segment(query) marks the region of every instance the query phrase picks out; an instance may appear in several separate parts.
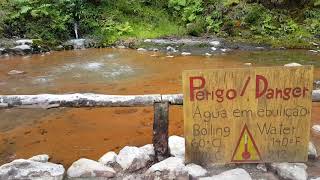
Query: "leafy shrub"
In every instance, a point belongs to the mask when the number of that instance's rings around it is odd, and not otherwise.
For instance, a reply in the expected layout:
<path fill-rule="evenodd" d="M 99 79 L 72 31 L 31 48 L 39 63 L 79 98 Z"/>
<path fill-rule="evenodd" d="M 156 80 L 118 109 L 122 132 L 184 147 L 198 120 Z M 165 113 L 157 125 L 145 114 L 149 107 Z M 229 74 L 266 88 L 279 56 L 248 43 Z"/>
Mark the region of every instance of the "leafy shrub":
<path fill-rule="evenodd" d="M 306 24 L 306 28 L 310 33 L 315 34 L 315 35 L 320 34 L 320 9 L 315 9 L 311 10 L 307 10 L 304 14 L 305 18 L 304 23 Z"/>
<path fill-rule="evenodd" d="M 187 26 L 187 32 L 189 35 L 196 36 L 200 36 L 205 32 L 206 24 L 206 20 L 203 18 L 198 18 L 192 23 L 188 23 Z"/>

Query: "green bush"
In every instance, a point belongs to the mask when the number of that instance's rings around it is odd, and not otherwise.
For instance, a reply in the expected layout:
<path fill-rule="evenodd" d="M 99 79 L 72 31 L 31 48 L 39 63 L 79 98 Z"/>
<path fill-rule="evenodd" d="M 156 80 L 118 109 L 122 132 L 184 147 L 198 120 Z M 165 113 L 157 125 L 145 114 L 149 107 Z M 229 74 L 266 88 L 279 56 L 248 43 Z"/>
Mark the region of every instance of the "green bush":
<path fill-rule="evenodd" d="M 204 33 L 205 33 L 206 24 L 206 20 L 203 18 L 198 18 L 192 23 L 188 23 L 187 26 L 187 34 L 188 34 L 192 36 L 200 36 Z"/>
<path fill-rule="evenodd" d="M 75 36 L 74 30 L 75 24 L 78 26 L 78 32 L 81 37 L 91 37 L 100 40 L 102 44 L 107 45 L 114 44 L 117 40 L 151 38 L 167 36 L 180 36 L 186 34 L 195 36 L 208 35 L 226 36 L 234 38 L 250 38 L 269 41 L 278 44 L 285 39 L 297 44 L 305 38 L 311 38 L 320 33 L 320 17 L 319 0 L 313 0 L 308 4 L 304 3 L 305 0 L 293 1 L 275 1 L 271 0 L 265 1 L 249 0 L 251 1 L 229 0 L 131 0 L 102 0 L 98 1 L 88 0 L 56 0 L 52 1 L 44 0 L 0 0 L 0 37 L 4 36 L 9 38 L 14 36 L 26 38 L 40 39 L 51 45 L 55 45 Z M 297 10 L 290 8 L 299 4 L 303 5 Z M 289 8 L 281 8 L 287 6 Z"/>

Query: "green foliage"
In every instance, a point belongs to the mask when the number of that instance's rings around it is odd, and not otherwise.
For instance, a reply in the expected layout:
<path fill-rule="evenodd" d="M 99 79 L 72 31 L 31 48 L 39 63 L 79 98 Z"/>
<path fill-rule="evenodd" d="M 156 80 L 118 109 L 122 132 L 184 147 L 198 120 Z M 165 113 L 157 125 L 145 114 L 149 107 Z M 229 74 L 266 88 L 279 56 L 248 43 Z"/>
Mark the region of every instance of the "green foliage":
<path fill-rule="evenodd" d="M 189 2 L 186 7 L 184 7 L 182 14 L 182 20 L 186 22 L 193 22 L 197 17 L 197 15 L 201 14 L 202 10 L 203 12 L 202 4 L 202 0 L 192 0 L 194 1 L 189 1 Z"/>
<path fill-rule="evenodd" d="M 101 29 L 101 34 L 102 34 L 104 38 L 103 41 L 108 44 L 110 44 L 114 42 L 122 36 L 131 33 L 133 30 L 129 23 L 129 22 L 122 23 L 118 23 L 112 20 L 107 20 L 107 21 L 103 23 L 103 25 Z"/>
<path fill-rule="evenodd" d="M 202 0 L 169 0 L 168 5 L 169 8 L 173 8 L 179 15 L 177 16 L 181 16 L 182 20 L 186 22 L 186 23 L 193 22 L 196 20 L 197 16 L 201 14 L 203 10 L 203 4 Z"/>
<path fill-rule="evenodd" d="M 16 36 L 42 40 L 42 42 L 50 42 L 49 45 L 55 45 L 67 39 L 75 37 L 74 28 L 76 24 L 81 38 L 88 36 L 100 40 L 101 44 L 108 45 L 113 44 L 119 40 L 124 40 L 130 38 L 154 38 L 164 36 L 179 36 L 187 34 L 195 36 L 209 35 L 224 36 L 238 38 L 264 40 L 277 44 L 280 44 L 286 40 L 304 47 L 303 40 L 310 38 L 320 34 L 320 0 L 312 0 L 308 6 L 305 0 L 272 0 L 262 1 L 252 0 L 248 1 L 232 0 L 132 0 L 119 0 L 115 1 L 107 0 L 55 0 L 51 1 L 45 0 L 0 0 L 0 37 L 12 37 Z M 297 7 L 301 7 L 301 11 L 291 10 L 290 6 Z"/>
<path fill-rule="evenodd" d="M 312 10 L 307 10 L 304 14 L 305 18 L 304 23 L 306 24 L 306 28 L 310 33 L 315 34 L 320 34 L 320 9 L 314 9 Z"/>
<path fill-rule="evenodd" d="M 173 8 L 178 11 L 179 11 L 187 5 L 187 0 L 169 0 L 168 5 L 169 8 Z"/>
<path fill-rule="evenodd" d="M 240 3 L 240 0 L 225 0 L 223 4 L 225 4 L 223 5 L 227 7 L 231 6 L 236 5 Z"/>
<path fill-rule="evenodd" d="M 192 23 L 187 24 L 187 32 L 189 35 L 196 36 L 200 36 L 205 32 L 206 24 L 206 19 L 202 18 L 198 18 Z"/>

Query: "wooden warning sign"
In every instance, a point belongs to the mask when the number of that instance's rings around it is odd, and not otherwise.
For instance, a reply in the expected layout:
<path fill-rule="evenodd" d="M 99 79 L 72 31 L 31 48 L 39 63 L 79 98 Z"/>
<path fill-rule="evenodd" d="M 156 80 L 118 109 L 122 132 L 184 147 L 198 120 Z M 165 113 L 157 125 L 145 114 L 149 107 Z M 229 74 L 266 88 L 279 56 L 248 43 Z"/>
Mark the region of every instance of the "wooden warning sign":
<path fill-rule="evenodd" d="M 257 68 L 230 69 L 212 70 L 192 70 L 183 72 L 184 112 L 184 117 L 186 145 L 186 162 L 192 162 L 200 164 L 238 162 L 244 163 L 269 162 L 299 162 L 307 160 L 307 152 L 308 148 L 312 102 L 311 98 L 313 75 L 313 66 L 302 66 L 300 67 L 279 67 Z"/>

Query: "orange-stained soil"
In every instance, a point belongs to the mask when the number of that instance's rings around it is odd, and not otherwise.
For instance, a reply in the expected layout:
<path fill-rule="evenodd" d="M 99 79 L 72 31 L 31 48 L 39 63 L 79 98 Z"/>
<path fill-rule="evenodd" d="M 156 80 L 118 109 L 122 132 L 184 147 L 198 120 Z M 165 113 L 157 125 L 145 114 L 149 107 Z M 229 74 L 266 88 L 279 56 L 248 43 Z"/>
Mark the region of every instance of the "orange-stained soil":
<path fill-rule="evenodd" d="M 39 122 L 32 125 L 17 128 L 7 133 L 2 134 L 0 141 L 0 152 L 5 152 L 9 161 L 12 158 L 25 158 L 36 154 L 47 153 L 52 157 L 52 161 L 61 163 L 68 166 L 80 157 L 85 157 L 98 160 L 102 155 L 108 151 L 118 151 L 126 145 L 141 146 L 152 142 L 152 133 L 153 107 L 145 107 L 133 108 L 97 108 L 71 109 L 42 118 Z M 183 125 L 182 112 L 181 107 L 170 107 L 170 134 L 183 135 Z"/>
<path fill-rule="evenodd" d="M 140 54 L 135 51 L 125 50 L 107 50 L 91 50 L 87 53 L 82 51 L 78 52 L 64 52 L 54 53 L 46 57 L 34 56 L 28 60 L 18 57 L 0 62 L 0 94 L 22 94 L 55 93 L 88 92 L 111 94 L 139 94 L 162 93 L 181 93 L 181 72 L 186 69 L 214 68 L 243 67 L 244 62 L 238 60 L 237 54 L 228 56 L 215 56 L 210 58 L 202 57 L 183 57 L 167 58 L 162 55 L 152 58 L 150 53 Z M 153 107 L 131 107 L 129 108 L 85 108 L 77 109 L 63 108 L 46 110 L 26 109 L 18 109 L 0 110 L 0 165 L 15 158 L 27 158 L 33 155 L 44 153 L 51 155 L 51 161 L 61 163 L 67 167 L 74 161 L 82 157 L 98 160 L 104 153 L 112 150 L 117 152 L 126 145 L 141 146 L 152 142 Z M 81 72 L 85 77 L 70 79 L 76 72 L 70 70 L 60 74 L 55 71 L 61 69 L 65 63 L 84 62 L 90 62 L 89 56 L 97 59 L 106 54 L 115 54 L 120 56 L 116 62 L 128 65 L 140 72 L 129 77 L 103 80 L 100 76 L 91 77 L 95 72 Z M 182 106 L 170 106 L 170 134 L 183 135 L 183 125 Z M 30 80 L 35 77 L 51 75 L 51 74 L 59 76 L 49 85 L 33 85 Z M 312 119 L 314 124 L 320 124 L 320 103 L 314 103 Z M 10 76 L 5 73 L 13 69 L 22 70 L 28 72 L 22 75 Z M 312 133 L 312 137 L 316 143 L 320 149 L 320 135 Z M 75 56 L 76 60 L 60 59 Z M 314 76 L 320 77 L 320 73 L 317 69 Z M 56 67 L 54 72 L 51 67 Z"/>

